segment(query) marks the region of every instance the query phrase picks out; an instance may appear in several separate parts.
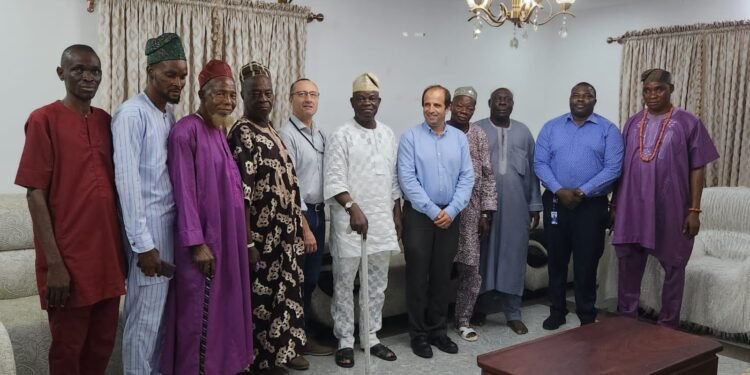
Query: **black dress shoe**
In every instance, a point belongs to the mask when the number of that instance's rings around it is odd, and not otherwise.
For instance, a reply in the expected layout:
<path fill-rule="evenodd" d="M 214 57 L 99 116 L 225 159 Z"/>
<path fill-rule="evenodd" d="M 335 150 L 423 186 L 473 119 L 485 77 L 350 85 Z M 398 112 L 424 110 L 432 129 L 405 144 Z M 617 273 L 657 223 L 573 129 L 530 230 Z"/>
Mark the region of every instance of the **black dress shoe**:
<path fill-rule="evenodd" d="M 416 336 L 412 338 L 411 343 L 412 351 L 418 356 L 424 358 L 433 358 L 433 353 L 430 344 L 428 341 L 426 336 L 421 336 Z"/>
<path fill-rule="evenodd" d="M 563 317 L 552 315 L 551 315 L 543 321 L 543 325 L 542 325 L 545 330 L 555 330 L 559 328 L 559 327 L 567 322 L 564 316 Z"/>
<path fill-rule="evenodd" d="M 450 339 L 447 335 L 443 335 L 436 338 L 432 338 L 430 341 L 431 344 L 435 346 L 440 350 L 447 353 L 452 354 L 458 353 L 458 348 L 457 344 Z"/>

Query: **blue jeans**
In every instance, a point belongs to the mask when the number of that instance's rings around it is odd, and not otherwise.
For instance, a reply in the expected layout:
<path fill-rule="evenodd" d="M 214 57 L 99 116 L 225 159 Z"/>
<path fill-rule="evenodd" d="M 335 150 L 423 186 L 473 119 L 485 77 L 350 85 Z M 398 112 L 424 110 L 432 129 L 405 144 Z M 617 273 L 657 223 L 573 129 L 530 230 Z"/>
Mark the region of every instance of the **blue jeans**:
<path fill-rule="evenodd" d="M 317 286 L 320 272 L 323 254 L 325 247 L 325 214 L 322 203 L 317 205 L 308 205 L 308 211 L 305 212 L 305 217 L 311 230 L 315 237 L 317 245 L 317 251 L 314 253 L 306 254 L 304 258 L 304 311 L 307 331 L 311 328 L 311 316 L 310 311 L 311 299 L 313 292 Z M 318 207 L 318 211 L 314 210 Z"/>

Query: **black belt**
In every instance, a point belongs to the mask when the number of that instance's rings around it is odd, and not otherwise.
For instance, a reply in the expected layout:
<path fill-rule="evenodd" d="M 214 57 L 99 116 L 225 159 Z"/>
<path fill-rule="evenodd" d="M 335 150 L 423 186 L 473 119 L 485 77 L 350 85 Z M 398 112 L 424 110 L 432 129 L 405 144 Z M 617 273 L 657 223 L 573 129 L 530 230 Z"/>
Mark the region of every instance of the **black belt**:
<path fill-rule="evenodd" d="M 324 203 L 318 203 L 314 204 L 305 202 L 308 211 L 318 212 L 323 211 L 324 207 Z"/>
<path fill-rule="evenodd" d="M 608 196 L 606 195 L 598 195 L 594 196 L 585 196 L 582 201 L 588 201 L 607 200 L 608 202 Z M 556 195 L 549 190 L 544 190 L 546 191 L 542 194 L 544 195 L 548 195 L 554 197 Z"/>

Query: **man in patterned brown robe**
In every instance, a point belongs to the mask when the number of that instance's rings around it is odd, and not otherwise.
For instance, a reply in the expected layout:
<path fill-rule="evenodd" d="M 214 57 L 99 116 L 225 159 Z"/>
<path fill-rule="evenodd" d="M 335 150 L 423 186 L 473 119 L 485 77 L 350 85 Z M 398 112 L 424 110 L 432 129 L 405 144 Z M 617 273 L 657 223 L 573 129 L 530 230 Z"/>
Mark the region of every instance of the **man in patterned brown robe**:
<path fill-rule="evenodd" d="M 303 299 L 303 265 L 304 247 L 302 237 L 302 206 L 297 179 L 291 158 L 269 118 L 274 102 L 274 93 L 268 69 L 255 61 L 241 68 L 241 93 L 244 105 L 244 115 L 233 126 L 228 135 L 230 148 L 240 171 L 243 187 L 248 228 L 248 251 L 254 272 L 251 277 L 252 290 L 254 333 L 254 362 L 251 368 L 252 374 L 286 374 L 287 370 L 283 367 L 300 355 L 306 340 L 304 328 Z"/>
<path fill-rule="evenodd" d="M 468 341 L 476 341 L 478 337 L 476 332 L 469 325 L 469 321 L 472 315 L 475 303 L 481 287 L 481 276 L 479 271 L 480 249 L 480 233 L 483 237 L 489 233 L 492 216 L 497 206 L 495 182 L 490 161 L 488 142 L 484 131 L 476 125 L 471 124 L 470 120 L 474 113 L 477 95 L 475 90 L 471 87 L 461 87 L 456 89 L 451 107 L 451 119 L 446 123 L 461 130 L 466 133 L 474 171 L 474 185 L 468 205 L 461 213 L 461 218 L 459 230 L 459 244 L 458 251 L 454 260 L 459 280 L 456 299 L 455 318 L 455 325 L 461 337 Z"/>

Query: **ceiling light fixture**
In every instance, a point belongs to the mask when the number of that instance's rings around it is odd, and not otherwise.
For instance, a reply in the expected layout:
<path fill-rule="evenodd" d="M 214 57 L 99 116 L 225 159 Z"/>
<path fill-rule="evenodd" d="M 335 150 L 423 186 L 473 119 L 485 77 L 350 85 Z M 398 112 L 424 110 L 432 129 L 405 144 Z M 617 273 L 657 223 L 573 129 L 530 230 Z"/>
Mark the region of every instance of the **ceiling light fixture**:
<path fill-rule="evenodd" d="M 514 36 L 510 43 L 512 48 L 518 48 L 518 40 L 516 36 L 516 29 L 522 29 L 526 26 L 532 26 L 535 31 L 539 26 L 543 25 L 559 15 L 563 16 L 562 25 L 558 33 L 562 39 L 568 36 L 567 25 L 567 16 L 576 17 L 569 9 L 576 0 L 555 0 L 559 7 L 559 11 L 553 13 L 550 0 L 510 0 L 511 4 L 509 9 L 503 1 L 498 0 L 497 11 L 493 11 L 493 0 L 466 0 L 469 10 L 472 15 L 468 20 L 470 22 L 474 21 L 474 28 L 473 35 L 474 39 L 478 39 L 482 32 L 482 28 L 485 23 L 493 27 L 498 27 L 508 22 L 514 24 Z M 544 19 L 539 21 L 540 14 L 545 8 L 542 1 L 545 1 L 550 9 L 543 14 Z M 526 31 L 522 33 L 525 40 Z"/>

